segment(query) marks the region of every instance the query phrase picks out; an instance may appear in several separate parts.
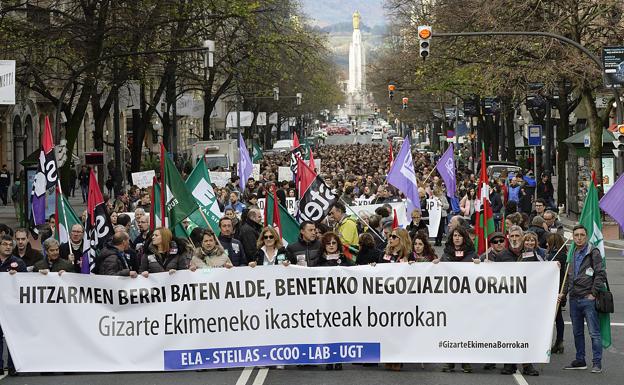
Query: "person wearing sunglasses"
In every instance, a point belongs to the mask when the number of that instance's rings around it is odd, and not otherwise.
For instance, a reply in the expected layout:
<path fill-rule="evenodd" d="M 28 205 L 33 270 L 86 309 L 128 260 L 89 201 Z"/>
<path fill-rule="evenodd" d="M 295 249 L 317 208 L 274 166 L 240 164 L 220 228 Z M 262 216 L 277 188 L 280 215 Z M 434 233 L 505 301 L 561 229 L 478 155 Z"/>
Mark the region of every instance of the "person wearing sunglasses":
<path fill-rule="evenodd" d="M 479 257 L 481 261 L 499 261 L 503 255 L 506 251 L 506 240 L 504 235 L 500 232 L 494 232 L 489 236 L 488 240 L 488 244 L 489 248 Z"/>
<path fill-rule="evenodd" d="M 277 230 L 270 226 L 268 226 L 263 228 L 260 236 L 257 242 L 257 247 L 258 251 L 255 255 L 254 260 L 247 265 L 251 267 L 255 267 L 258 265 L 273 265 L 282 264 L 287 262 L 286 251 L 281 238 L 278 233 Z"/>
<path fill-rule="evenodd" d="M 321 248 L 322 252 L 320 266 L 347 266 L 352 264 L 350 260 L 343 254 L 343 245 L 338 234 L 331 232 L 326 232 L 321 238 Z"/>
<path fill-rule="evenodd" d="M 197 269 L 214 268 L 222 267 L 231 268 L 233 265 L 226 251 L 220 244 L 216 236 L 212 230 L 203 230 L 201 247 L 196 248 L 190 263 L 189 269 L 192 271 L 196 271 Z"/>
<path fill-rule="evenodd" d="M 412 260 L 412 243 L 407 230 L 400 228 L 394 228 L 388 236 L 388 243 L 385 250 L 385 253 L 379 261 L 379 263 L 393 263 L 408 262 Z"/>

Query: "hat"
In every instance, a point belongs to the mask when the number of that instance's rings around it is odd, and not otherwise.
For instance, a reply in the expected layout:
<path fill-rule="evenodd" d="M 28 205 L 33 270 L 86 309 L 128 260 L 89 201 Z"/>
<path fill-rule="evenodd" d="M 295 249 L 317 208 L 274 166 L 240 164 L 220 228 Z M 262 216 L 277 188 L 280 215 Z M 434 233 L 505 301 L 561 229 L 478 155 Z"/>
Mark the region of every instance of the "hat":
<path fill-rule="evenodd" d="M 489 238 L 489 242 L 490 242 L 497 238 L 505 239 L 505 236 L 500 232 L 495 232 L 491 234 Z"/>

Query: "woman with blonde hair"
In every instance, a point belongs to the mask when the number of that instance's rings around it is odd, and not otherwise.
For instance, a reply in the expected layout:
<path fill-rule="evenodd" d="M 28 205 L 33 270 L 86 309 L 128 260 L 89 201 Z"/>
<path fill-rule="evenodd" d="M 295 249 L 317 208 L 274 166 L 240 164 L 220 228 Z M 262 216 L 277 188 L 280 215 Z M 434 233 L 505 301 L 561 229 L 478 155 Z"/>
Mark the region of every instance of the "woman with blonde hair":
<path fill-rule="evenodd" d="M 282 240 L 277 230 L 270 226 L 266 226 L 261 232 L 257 242 L 258 251 L 255 256 L 253 261 L 249 262 L 248 266 L 255 267 L 258 265 L 276 265 L 287 261 L 286 253 L 286 249 L 284 248 Z"/>
<path fill-rule="evenodd" d="M 148 277 L 149 273 L 156 273 L 168 271 L 171 275 L 178 270 L 183 270 L 188 268 L 186 250 L 182 242 L 176 242 L 173 238 L 172 232 L 167 228 L 160 227 L 153 231 L 152 241 L 141 261 L 140 272 L 144 277 Z"/>
<path fill-rule="evenodd" d="M 190 263 L 190 271 L 196 271 L 197 269 L 212 268 L 217 268 L 221 267 L 230 268 L 233 266 L 229 258 L 227 253 L 218 241 L 216 236 L 212 230 L 205 229 L 202 234 L 201 246 L 196 248 Z"/>
<path fill-rule="evenodd" d="M 390 263 L 409 262 L 411 255 L 412 243 L 408 232 L 406 229 L 398 228 L 393 229 L 388 237 L 388 243 L 383 256 L 379 261 L 381 263 Z"/>

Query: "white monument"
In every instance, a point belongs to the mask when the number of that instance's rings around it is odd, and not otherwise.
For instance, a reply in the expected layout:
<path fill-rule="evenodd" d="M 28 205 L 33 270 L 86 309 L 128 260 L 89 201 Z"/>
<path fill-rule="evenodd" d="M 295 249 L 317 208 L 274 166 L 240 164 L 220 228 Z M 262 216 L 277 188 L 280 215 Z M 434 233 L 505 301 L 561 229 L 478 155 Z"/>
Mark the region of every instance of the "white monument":
<path fill-rule="evenodd" d="M 366 81 L 366 76 L 365 71 L 366 61 L 365 50 L 362 41 L 362 37 L 360 27 L 360 22 L 361 18 L 360 14 L 357 10 L 353 15 L 353 30 L 352 41 L 349 50 L 349 78 L 347 84 L 347 108 L 349 116 L 354 116 L 364 114 L 369 109 L 367 104 Z"/>

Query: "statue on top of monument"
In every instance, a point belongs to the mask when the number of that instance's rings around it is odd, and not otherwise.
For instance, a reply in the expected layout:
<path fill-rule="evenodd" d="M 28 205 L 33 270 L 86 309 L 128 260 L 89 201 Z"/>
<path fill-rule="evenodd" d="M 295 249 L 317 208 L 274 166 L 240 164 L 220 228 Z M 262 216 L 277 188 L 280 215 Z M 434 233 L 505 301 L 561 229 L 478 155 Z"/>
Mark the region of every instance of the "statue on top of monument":
<path fill-rule="evenodd" d="M 359 11 L 356 10 L 354 14 L 353 15 L 353 28 L 355 29 L 359 29 L 360 27 L 360 21 L 361 17 Z"/>

